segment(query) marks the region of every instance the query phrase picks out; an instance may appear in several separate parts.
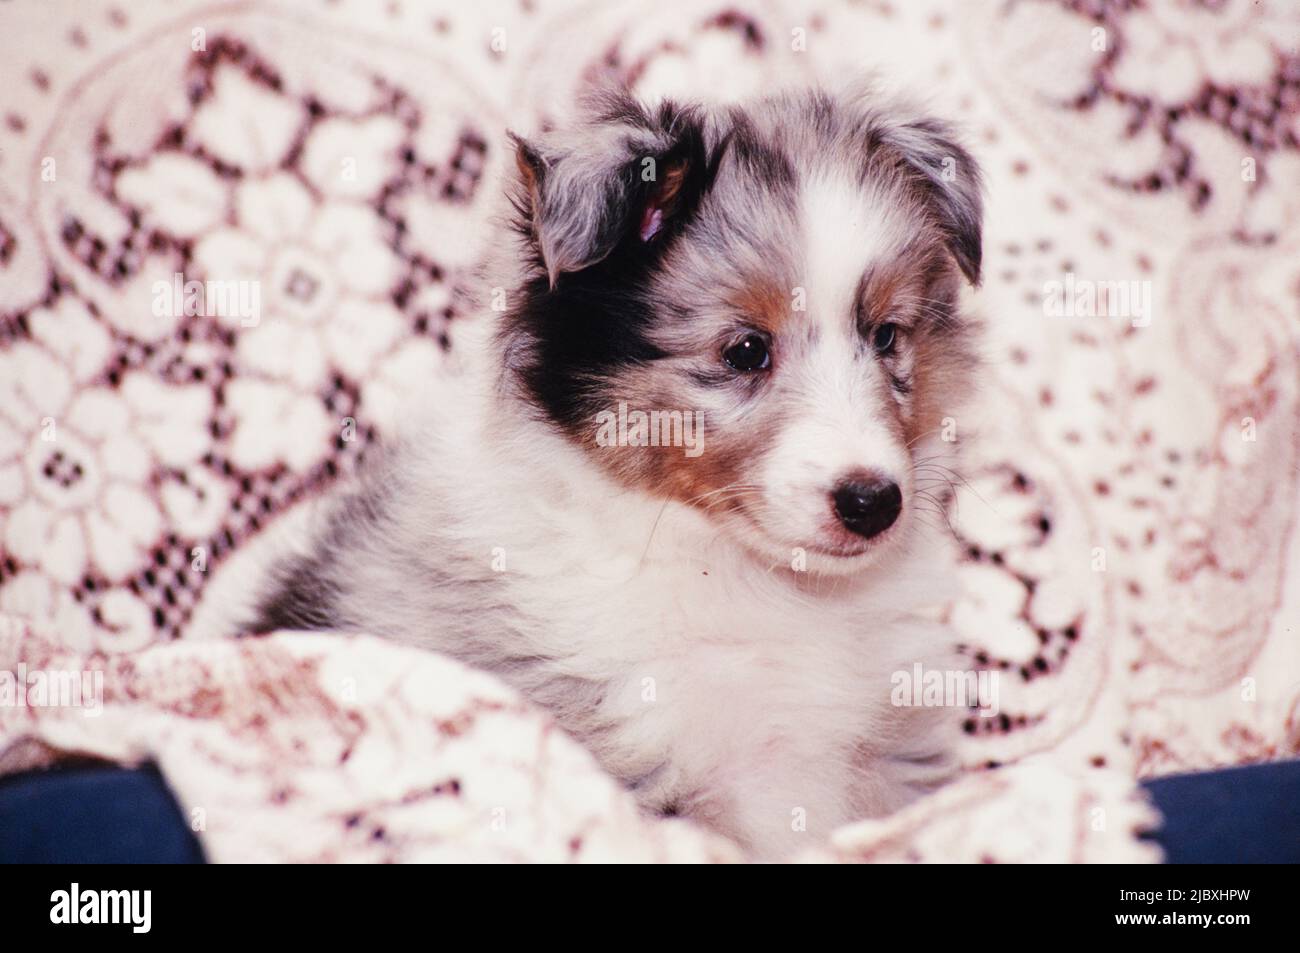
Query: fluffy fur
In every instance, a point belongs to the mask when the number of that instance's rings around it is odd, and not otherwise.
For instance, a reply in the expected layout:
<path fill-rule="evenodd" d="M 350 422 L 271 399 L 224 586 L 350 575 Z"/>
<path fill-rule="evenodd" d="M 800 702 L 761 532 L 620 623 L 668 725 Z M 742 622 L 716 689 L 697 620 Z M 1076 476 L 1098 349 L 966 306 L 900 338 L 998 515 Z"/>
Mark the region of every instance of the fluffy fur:
<path fill-rule="evenodd" d="M 937 544 L 923 516 L 933 486 L 947 482 L 938 430 L 964 393 L 974 365 L 970 328 L 957 307 L 960 284 L 979 281 L 980 189 L 976 166 L 945 125 L 901 106 L 812 92 L 718 110 L 665 104 L 650 110 L 621 95 L 600 99 L 575 126 L 531 142 L 516 139 L 515 215 L 502 240 L 510 271 L 506 312 L 488 315 L 475 366 L 414 436 L 330 505 L 305 548 L 283 559 L 245 627 L 359 629 L 446 653 L 495 673 L 545 707 L 651 810 L 693 817 L 731 836 L 763 858 L 781 857 L 848 820 L 889 812 L 947 779 L 943 710 L 891 707 L 890 675 L 917 663 L 943 667 L 949 636 L 919 611 L 942 593 Z M 693 457 L 680 446 L 600 446 L 596 418 L 628 408 L 702 413 L 704 450 Z M 846 527 L 831 495 L 851 478 L 896 483 L 904 502 L 896 521 L 870 539 Z M 724 355 L 744 339 L 762 342 L 768 366 L 738 371 Z"/>

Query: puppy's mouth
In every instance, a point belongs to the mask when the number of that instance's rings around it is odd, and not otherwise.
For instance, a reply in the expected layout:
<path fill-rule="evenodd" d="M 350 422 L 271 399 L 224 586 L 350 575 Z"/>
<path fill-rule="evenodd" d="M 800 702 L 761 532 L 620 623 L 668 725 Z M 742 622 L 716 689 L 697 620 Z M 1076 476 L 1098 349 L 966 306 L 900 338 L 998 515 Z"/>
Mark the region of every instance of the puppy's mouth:
<path fill-rule="evenodd" d="M 774 549 L 790 552 L 798 550 L 829 560 L 848 562 L 868 556 L 889 547 L 902 531 L 907 515 L 902 512 L 891 526 L 869 538 L 851 532 L 836 520 L 829 521 L 816 532 L 814 539 L 792 540 L 773 533 L 765 523 L 755 515 L 743 500 L 733 500 L 728 508 L 733 514 L 739 516 L 764 543 Z"/>
<path fill-rule="evenodd" d="M 848 560 L 862 557 L 888 547 L 898 535 L 905 520 L 905 515 L 901 513 L 896 521 L 887 529 L 869 538 L 865 538 L 844 529 L 837 524 L 829 524 L 824 533 L 830 542 L 809 544 L 806 548 L 811 552 L 827 557 Z"/>
<path fill-rule="evenodd" d="M 806 547 L 808 551 L 824 556 L 841 559 L 849 559 L 859 557 L 876 548 L 878 544 L 873 540 L 861 540 L 856 544 L 833 545 L 810 544 Z"/>

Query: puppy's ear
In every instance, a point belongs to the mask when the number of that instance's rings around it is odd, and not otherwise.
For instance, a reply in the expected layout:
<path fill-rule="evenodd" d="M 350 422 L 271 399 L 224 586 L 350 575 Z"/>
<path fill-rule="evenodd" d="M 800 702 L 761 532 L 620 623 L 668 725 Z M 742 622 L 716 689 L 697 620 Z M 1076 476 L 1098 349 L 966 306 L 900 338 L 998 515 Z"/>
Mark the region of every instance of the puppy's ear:
<path fill-rule="evenodd" d="M 980 284 L 982 255 L 982 177 L 978 165 L 972 156 L 959 142 L 950 126 L 936 119 L 922 118 L 908 122 L 885 122 L 872 130 L 873 138 L 889 146 L 908 170 L 908 178 L 944 233 L 946 245 L 961 271 L 973 286 Z"/>
<path fill-rule="evenodd" d="M 701 119 L 695 110 L 665 103 L 652 112 L 624 94 L 608 94 L 587 104 L 587 118 L 575 126 L 531 142 L 513 135 L 520 184 L 515 198 L 520 228 L 530 239 L 553 288 L 562 273 L 578 272 L 604 261 L 623 241 L 650 247 L 661 244 L 683 224 L 698 199 L 706 165 Z"/>

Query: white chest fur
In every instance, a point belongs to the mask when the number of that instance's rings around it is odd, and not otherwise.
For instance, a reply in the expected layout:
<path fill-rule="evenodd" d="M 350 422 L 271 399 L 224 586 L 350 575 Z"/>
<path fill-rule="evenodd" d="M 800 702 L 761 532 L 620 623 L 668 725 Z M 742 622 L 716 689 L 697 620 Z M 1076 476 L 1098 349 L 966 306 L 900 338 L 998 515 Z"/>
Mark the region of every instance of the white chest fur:
<path fill-rule="evenodd" d="M 933 719 L 890 707 L 890 676 L 920 660 L 928 664 L 945 648 L 945 633 L 914 613 L 924 589 L 933 597 L 933 564 L 922 568 L 925 541 L 913 538 L 866 578 L 819 578 L 798 573 L 796 552 L 788 565 L 764 565 L 693 510 L 613 489 L 599 477 L 582 475 L 588 463 L 561 458 L 526 470 L 531 480 L 529 499 L 479 522 L 485 552 L 495 548 L 510 600 L 544 623 L 521 634 L 558 674 L 601 686 L 597 711 L 568 711 L 552 700 L 558 718 L 583 738 L 609 770 L 633 785 L 646 805 L 701 816 L 767 854 L 783 853 L 845 821 L 890 810 L 911 799 L 917 777 L 932 775 L 933 761 L 918 774 L 914 762 L 934 752 Z"/>

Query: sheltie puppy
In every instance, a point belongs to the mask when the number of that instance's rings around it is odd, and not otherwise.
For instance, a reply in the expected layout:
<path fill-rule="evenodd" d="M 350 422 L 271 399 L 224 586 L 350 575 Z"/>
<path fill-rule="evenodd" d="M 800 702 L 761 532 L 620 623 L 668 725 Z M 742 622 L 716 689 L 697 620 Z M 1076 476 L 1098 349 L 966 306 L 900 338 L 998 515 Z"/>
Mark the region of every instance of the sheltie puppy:
<path fill-rule="evenodd" d="M 896 810 L 952 775 L 953 711 L 890 704 L 893 673 L 951 664 L 952 637 L 926 608 L 945 598 L 952 580 L 935 504 L 949 473 L 944 437 L 977 368 L 974 328 L 958 307 L 963 283 L 978 284 L 981 260 L 981 174 L 948 125 L 889 99 L 808 91 L 719 108 L 664 102 L 650 108 L 621 93 L 598 96 L 569 127 L 531 140 L 510 137 L 518 164 L 507 186 L 513 211 L 499 233 L 500 275 L 484 278 L 484 311 L 471 365 L 437 405 L 416 409 L 426 425 L 328 503 L 304 544 L 278 561 L 241 628 L 360 630 L 450 655 L 497 675 L 548 712 L 650 811 L 690 817 L 731 837 L 758 859 L 786 858 L 843 823 Z"/>

